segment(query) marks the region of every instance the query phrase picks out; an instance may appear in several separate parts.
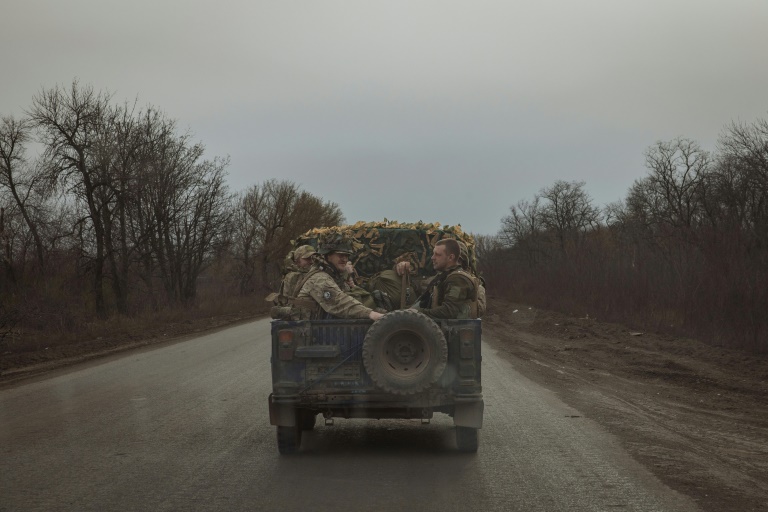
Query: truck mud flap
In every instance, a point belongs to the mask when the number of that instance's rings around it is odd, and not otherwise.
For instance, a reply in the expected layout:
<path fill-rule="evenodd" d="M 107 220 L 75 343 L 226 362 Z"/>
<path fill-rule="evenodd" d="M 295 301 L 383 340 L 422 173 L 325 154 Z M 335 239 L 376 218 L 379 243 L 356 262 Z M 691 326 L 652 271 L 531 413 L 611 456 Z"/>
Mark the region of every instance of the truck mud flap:
<path fill-rule="evenodd" d="M 269 403 L 269 410 L 270 424 L 278 426 L 295 427 L 297 424 L 297 417 L 296 410 L 293 400 L 287 403 L 281 402 L 276 402 L 273 398 L 273 394 L 270 394 L 268 399 Z"/>
<path fill-rule="evenodd" d="M 482 428 L 483 419 L 484 403 L 482 399 L 482 400 L 462 402 L 457 401 L 454 410 L 454 425 L 462 427 Z"/>

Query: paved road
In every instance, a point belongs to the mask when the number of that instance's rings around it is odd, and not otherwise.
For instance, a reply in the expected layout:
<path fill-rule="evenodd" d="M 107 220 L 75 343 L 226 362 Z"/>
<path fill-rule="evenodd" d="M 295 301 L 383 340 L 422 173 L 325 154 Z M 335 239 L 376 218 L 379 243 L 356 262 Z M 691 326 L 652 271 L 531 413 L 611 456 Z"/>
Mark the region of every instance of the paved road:
<path fill-rule="evenodd" d="M 321 426 L 304 436 L 300 455 L 285 458 L 277 454 L 274 427 L 269 426 L 267 402 L 270 385 L 268 321 L 262 320 L 183 342 L 55 374 L 51 377 L 0 389 L 0 511 L 275 510 L 510 511 L 696 511 L 692 502 L 661 485 L 652 475 L 632 460 L 603 429 L 521 375 L 493 352 L 493 339 L 484 345 L 483 375 L 486 412 L 479 453 L 470 455 L 457 452 L 450 419 L 438 414 L 428 426 L 413 421 L 339 420 L 331 427 Z"/>

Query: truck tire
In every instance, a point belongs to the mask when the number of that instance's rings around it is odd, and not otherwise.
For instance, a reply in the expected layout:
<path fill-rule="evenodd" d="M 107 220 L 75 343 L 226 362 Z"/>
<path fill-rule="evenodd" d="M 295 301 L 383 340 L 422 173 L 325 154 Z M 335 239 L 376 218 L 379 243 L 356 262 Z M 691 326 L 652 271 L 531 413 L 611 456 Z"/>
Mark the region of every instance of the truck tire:
<path fill-rule="evenodd" d="M 479 445 L 479 433 L 478 429 L 470 427 L 466 427 L 456 426 L 456 437 L 458 449 L 463 452 L 472 453 L 477 452 Z"/>
<path fill-rule="evenodd" d="M 298 415 L 298 426 L 304 431 L 313 430 L 316 424 L 317 414 L 310 410 L 299 410 Z"/>
<path fill-rule="evenodd" d="M 436 323 L 426 316 L 414 310 L 399 310 L 387 314 L 371 326 L 364 339 L 362 352 L 364 366 L 368 374 L 377 386 L 387 392 L 400 395 L 408 395 L 422 391 L 438 380 L 442 375 L 447 364 L 448 348 L 445 337 Z"/>
<path fill-rule="evenodd" d="M 288 455 L 296 453 L 299 448 L 301 440 L 301 435 L 302 429 L 298 426 L 291 427 L 283 426 L 277 426 L 277 438 L 278 450 L 281 455 Z"/>

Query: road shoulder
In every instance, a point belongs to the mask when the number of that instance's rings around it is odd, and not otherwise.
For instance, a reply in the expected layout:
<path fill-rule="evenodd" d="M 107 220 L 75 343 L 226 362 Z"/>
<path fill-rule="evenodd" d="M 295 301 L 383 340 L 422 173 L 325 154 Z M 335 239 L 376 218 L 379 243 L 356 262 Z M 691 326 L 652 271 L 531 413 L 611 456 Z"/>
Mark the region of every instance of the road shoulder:
<path fill-rule="evenodd" d="M 491 335 L 493 348 L 510 361 L 521 374 L 557 393 L 561 399 L 604 427 L 619 438 L 626 449 L 668 486 L 694 499 L 703 510 L 765 510 L 768 506 L 768 413 L 763 400 L 768 394 L 768 361 L 738 352 L 709 346 L 701 342 L 633 331 L 619 325 L 600 322 L 593 318 L 575 318 L 494 298 L 484 319 L 484 329 Z"/>

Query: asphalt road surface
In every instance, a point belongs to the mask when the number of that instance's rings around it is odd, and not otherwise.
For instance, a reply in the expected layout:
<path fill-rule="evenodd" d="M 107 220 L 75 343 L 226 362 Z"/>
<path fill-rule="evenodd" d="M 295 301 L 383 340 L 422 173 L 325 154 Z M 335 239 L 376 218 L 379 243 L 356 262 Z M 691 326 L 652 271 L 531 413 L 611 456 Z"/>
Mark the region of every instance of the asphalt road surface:
<path fill-rule="evenodd" d="M 484 426 L 477 455 L 457 452 L 451 419 L 438 413 L 430 424 L 399 420 L 340 420 L 304 434 L 299 455 L 287 457 L 277 453 L 275 428 L 269 425 L 267 399 L 271 387 L 269 357 L 269 320 L 260 320 L 190 340 L 74 368 L 0 388 L 0 511 L 277 510 L 508 511 L 697 511 L 691 500 L 670 490 L 626 454 L 608 432 L 557 399 L 553 393 L 522 377 L 493 351 L 494 340 L 486 339 L 483 348 Z"/>

